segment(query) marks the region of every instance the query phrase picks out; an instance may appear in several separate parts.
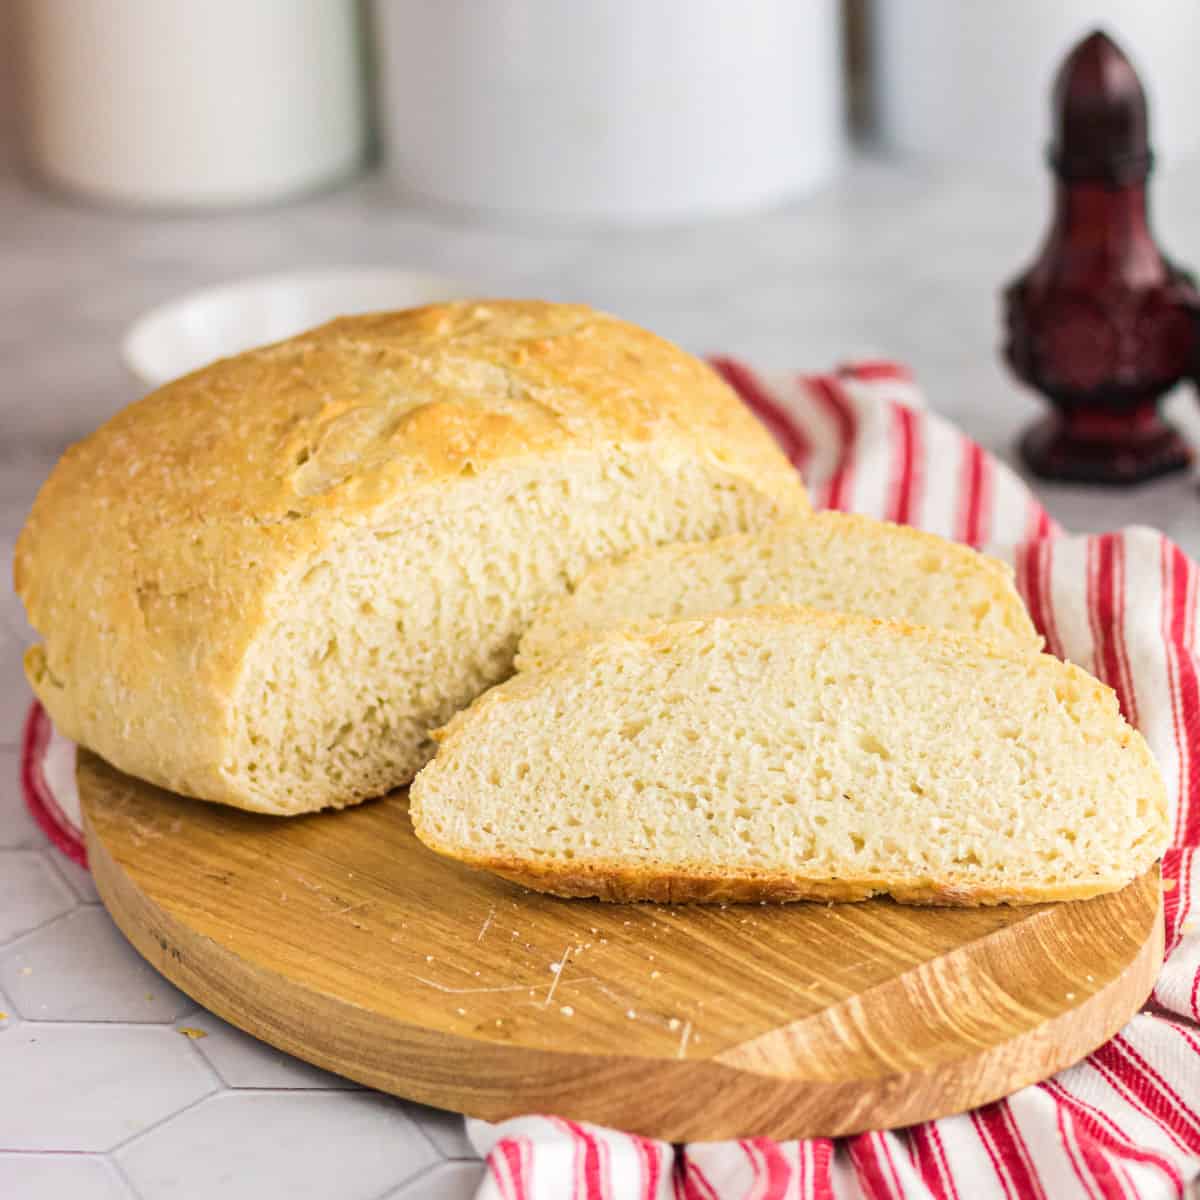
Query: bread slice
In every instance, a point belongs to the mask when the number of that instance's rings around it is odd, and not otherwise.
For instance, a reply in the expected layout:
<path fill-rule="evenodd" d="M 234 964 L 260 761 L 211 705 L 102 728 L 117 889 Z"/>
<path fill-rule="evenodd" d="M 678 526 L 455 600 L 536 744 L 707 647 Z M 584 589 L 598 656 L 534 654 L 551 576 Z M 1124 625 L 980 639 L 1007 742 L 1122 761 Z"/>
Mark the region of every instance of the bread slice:
<path fill-rule="evenodd" d="M 642 546 L 756 528 L 809 509 L 798 475 L 737 397 L 705 364 L 647 332 L 579 306 L 489 300 L 342 319 L 285 342 L 214 364 L 135 403 L 65 455 L 40 493 L 16 549 L 15 583 L 42 641 L 26 657 L 30 682 L 60 729 L 123 770 L 191 796 L 281 815 L 346 805 L 406 783 L 433 751 L 429 731 L 511 671 L 517 640 L 540 605 L 576 584 L 590 565 Z"/>
<path fill-rule="evenodd" d="M 727 536 L 703 543 L 679 544 L 635 552 L 620 562 L 593 567 L 571 594 L 553 600 L 535 619 L 522 638 L 516 663 L 522 670 L 541 666 L 601 631 L 639 622 L 700 616 L 729 609 L 767 604 L 790 603 L 981 635 L 1014 648 L 1041 649 L 1042 643 L 1012 582 L 1008 565 L 932 534 L 854 514 L 826 512 L 802 521 L 786 521 L 765 530 Z"/>
<path fill-rule="evenodd" d="M 904 902 L 969 905 L 1079 898 L 1120 888 L 1151 866 L 1167 844 L 1167 807 L 1162 779 L 1143 738 L 1123 721 L 1113 692 L 1080 669 L 1045 655 L 994 648 L 978 638 L 782 605 L 665 624 L 648 633 L 610 632 L 542 671 L 516 675 L 448 724 L 437 755 L 410 789 L 415 832 L 431 849 L 541 891 L 622 901 L 858 900 L 884 892 Z"/>

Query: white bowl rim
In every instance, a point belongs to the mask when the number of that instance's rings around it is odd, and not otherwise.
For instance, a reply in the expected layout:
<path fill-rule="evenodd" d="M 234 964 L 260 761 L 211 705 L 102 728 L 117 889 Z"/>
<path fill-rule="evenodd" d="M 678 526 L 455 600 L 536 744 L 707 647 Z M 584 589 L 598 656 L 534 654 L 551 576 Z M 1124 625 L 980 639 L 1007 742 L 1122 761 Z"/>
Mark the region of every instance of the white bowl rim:
<path fill-rule="evenodd" d="M 165 329 L 181 321 L 186 314 L 197 309 L 282 290 L 316 293 L 329 288 L 345 287 L 348 291 L 358 285 L 383 286 L 390 282 L 429 293 L 429 304 L 441 299 L 486 297 L 489 289 L 475 286 L 460 278 L 405 268 L 378 266 L 345 266 L 330 268 L 301 269 L 242 277 L 185 292 L 144 312 L 126 327 L 120 341 L 120 357 L 127 370 L 148 387 L 157 387 L 174 376 L 164 374 L 159 368 L 161 360 L 153 349 Z"/>

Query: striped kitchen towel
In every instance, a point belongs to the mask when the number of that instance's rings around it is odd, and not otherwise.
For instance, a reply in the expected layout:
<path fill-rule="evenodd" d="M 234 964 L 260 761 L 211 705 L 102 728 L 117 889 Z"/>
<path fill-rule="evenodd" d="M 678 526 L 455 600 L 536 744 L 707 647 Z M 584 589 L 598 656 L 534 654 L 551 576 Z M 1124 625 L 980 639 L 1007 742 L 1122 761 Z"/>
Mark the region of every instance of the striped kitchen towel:
<path fill-rule="evenodd" d="M 1200 1168 L 1200 920 L 1192 911 L 1200 879 L 1193 859 L 1200 840 L 1200 680 L 1194 642 L 1200 568 L 1157 531 L 1137 527 L 1090 537 L 1065 536 L 1016 475 L 923 405 L 909 373 L 887 363 L 859 364 L 826 376 L 766 376 L 726 357 L 714 363 L 771 431 L 806 480 L 816 505 L 886 517 L 987 549 L 1013 563 L 1018 584 L 1051 652 L 1086 667 L 1115 688 L 1126 715 L 1146 736 L 1164 771 L 1173 809 L 1174 842 L 1166 857 L 1166 959 L 1151 999 L 1123 1031 L 1079 1065 L 984 1108 L 905 1130 L 782 1143 L 761 1139 L 677 1146 L 553 1117 L 529 1116 L 494 1125 L 469 1121 L 471 1138 L 488 1163 L 478 1200 L 819 1200 L 917 1198 L 936 1200 L 1150 1200 L 1184 1196 Z M 71 770 L 73 753 L 35 705 L 26 727 L 23 779 L 30 807 L 61 849 L 83 859 Z"/>

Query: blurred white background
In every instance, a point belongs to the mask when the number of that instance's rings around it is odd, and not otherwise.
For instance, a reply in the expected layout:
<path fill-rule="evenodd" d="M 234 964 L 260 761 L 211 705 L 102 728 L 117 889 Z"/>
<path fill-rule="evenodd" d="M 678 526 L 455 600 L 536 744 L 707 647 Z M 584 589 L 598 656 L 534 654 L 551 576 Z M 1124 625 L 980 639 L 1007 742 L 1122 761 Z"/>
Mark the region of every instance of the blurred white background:
<path fill-rule="evenodd" d="M 17 107 L 11 5 L 0 4 L 0 97 L 0 131 L 6 134 L 0 192 L 4 319 L 0 324 L 0 504 L 6 529 L 18 524 L 41 477 L 61 450 L 136 395 L 140 387 L 119 360 L 124 331 L 146 311 L 198 288 L 265 274 L 351 267 L 398 268 L 449 277 L 481 292 L 583 300 L 642 323 L 696 351 L 740 354 L 761 367 L 822 369 L 853 356 L 895 357 L 912 365 L 932 404 L 1009 461 L 1015 434 L 1044 407 L 1013 381 L 999 360 L 999 290 L 1033 258 L 1046 226 L 1050 185 L 1040 138 L 1025 147 L 1025 170 L 973 161 L 953 164 L 890 151 L 859 130 L 851 157 L 829 177 L 786 202 L 710 219 L 674 218 L 645 226 L 475 217 L 450 208 L 406 203 L 385 170 L 372 166 L 345 183 L 284 203 L 214 212 L 160 211 L 90 204 L 46 188 L 14 163 L 13 132 Z M 1080 529 L 1140 518 L 1186 534 L 1193 524 L 1193 484 L 1179 477 L 1126 495 L 1043 487 L 1054 512 Z M 1151 183 L 1154 224 L 1163 247 L 1183 263 L 1200 263 L 1200 166 L 1183 158 Z M 848 8 L 847 54 L 863 73 L 871 7 L 855 0 Z M 1171 410 L 1190 423 L 1197 406 L 1189 391 L 1172 399 Z M 865 108 L 852 78 L 846 85 L 852 107 Z M 1045 113 L 1050 79 L 1045 78 L 1036 101 Z M 956 6 L 964 20 L 977 7 Z M 523 0 L 504 0 L 516 12 Z"/>

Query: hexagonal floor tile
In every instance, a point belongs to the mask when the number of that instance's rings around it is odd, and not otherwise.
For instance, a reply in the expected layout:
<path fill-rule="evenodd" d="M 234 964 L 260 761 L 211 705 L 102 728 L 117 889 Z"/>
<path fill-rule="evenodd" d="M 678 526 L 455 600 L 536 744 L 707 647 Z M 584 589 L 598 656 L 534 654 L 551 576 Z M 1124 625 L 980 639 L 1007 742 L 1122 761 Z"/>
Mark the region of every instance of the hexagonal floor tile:
<path fill-rule="evenodd" d="M 76 907 L 77 900 L 66 884 L 35 851 L 0 851 L 0 946 Z"/>
<path fill-rule="evenodd" d="M 258 1092 L 222 1092 L 154 1129 L 117 1152 L 117 1159 L 142 1200 L 258 1200 L 267 1195 L 287 1196 L 291 1200 L 370 1200 L 414 1177 L 439 1159 L 392 1099 L 370 1092 L 337 1093 L 308 1091 Z"/>
<path fill-rule="evenodd" d="M 131 1194 L 112 1165 L 102 1158 L 75 1154 L 0 1154 L 0 1196 L 19 1198 L 23 1200 L 63 1200 L 68 1197 L 83 1200 L 131 1200 Z"/>
<path fill-rule="evenodd" d="M 467 1137 L 464 1118 L 461 1114 L 406 1102 L 407 1109 L 427 1137 L 432 1141 L 444 1158 L 451 1159 L 479 1159 L 478 1154 Z"/>
<path fill-rule="evenodd" d="M 17 1009 L 26 1019 L 149 1022 L 170 1022 L 193 1007 L 191 1000 L 157 973 L 129 944 L 102 908 L 84 905 L 49 928 L 34 932 L 0 955 L 0 983 Z"/>
<path fill-rule="evenodd" d="M 43 854 L 59 874 L 63 876 L 80 901 L 89 904 L 97 904 L 102 903 L 90 872 L 69 859 L 55 848 L 48 847 L 43 850 Z"/>
<path fill-rule="evenodd" d="M 21 792 L 19 775 L 20 767 L 20 753 L 17 747 L 0 747 L 0 848 L 20 848 L 43 845 L 46 840 L 28 812 Z"/>
<path fill-rule="evenodd" d="M 5 1117 L 0 1124 L 0 1150 L 104 1151 L 115 1146 L 202 1098 L 218 1086 L 210 1069 L 194 1051 L 188 1039 L 168 1027 L 143 1027 L 119 1025 L 69 1025 L 26 1021 L 4 1034 L 0 1046 L 0 1071 L 7 1103 Z"/>
<path fill-rule="evenodd" d="M 483 1178 L 485 1168 L 482 1162 L 458 1162 L 443 1163 L 415 1179 L 388 1193 L 382 1200 L 473 1200 Z"/>
<path fill-rule="evenodd" d="M 198 1012 L 188 1017 L 185 1022 L 187 1026 L 201 1030 L 206 1036 L 195 1041 L 195 1047 L 210 1063 L 226 1084 L 235 1088 L 359 1090 L 360 1085 L 296 1059 L 237 1029 L 210 1013 Z"/>

